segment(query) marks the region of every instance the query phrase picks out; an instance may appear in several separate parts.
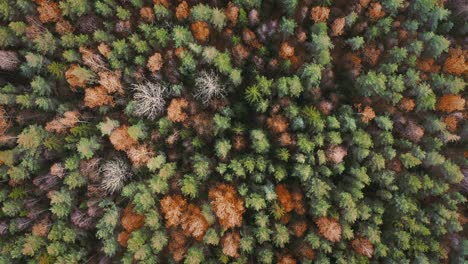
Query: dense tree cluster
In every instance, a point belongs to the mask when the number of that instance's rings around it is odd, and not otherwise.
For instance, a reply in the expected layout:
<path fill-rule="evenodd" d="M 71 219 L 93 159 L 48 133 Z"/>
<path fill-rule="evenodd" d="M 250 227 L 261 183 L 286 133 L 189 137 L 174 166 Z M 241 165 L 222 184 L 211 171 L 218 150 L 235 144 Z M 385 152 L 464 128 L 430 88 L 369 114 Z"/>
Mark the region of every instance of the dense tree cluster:
<path fill-rule="evenodd" d="M 466 3 L 458 0 L 301 0 L 225 0 L 219 1 L 159 0 L 0 0 L 0 264 L 7 263 L 149 263 L 278 263 L 283 264 L 306 263 L 462 263 L 467 257 L 468 132 L 465 88 L 468 75 Z"/>

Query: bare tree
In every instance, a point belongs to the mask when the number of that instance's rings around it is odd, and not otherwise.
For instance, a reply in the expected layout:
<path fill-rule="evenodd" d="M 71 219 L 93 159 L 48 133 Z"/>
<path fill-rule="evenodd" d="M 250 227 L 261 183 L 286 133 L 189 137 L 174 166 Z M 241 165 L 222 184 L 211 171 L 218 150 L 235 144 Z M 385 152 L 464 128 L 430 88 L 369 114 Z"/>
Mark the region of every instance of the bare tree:
<path fill-rule="evenodd" d="M 205 71 L 201 71 L 199 75 L 195 80 L 195 84 L 196 88 L 194 96 L 199 99 L 205 104 L 209 103 L 210 100 L 216 97 L 223 97 L 225 92 L 225 87 L 220 84 L 219 77 L 212 71 L 209 72 Z"/>
<path fill-rule="evenodd" d="M 10 51 L 0 50 L 0 70 L 12 71 L 16 69 L 19 66 L 20 62 L 20 61 L 16 52 L 12 51 Z"/>
<path fill-rule="evenodd" d="M 163 112 L 165 104 L 165 100 L 164 97 L 166 93 L 167 89 L 160 83 L 155 83 L 148 81 L 144 82 L 146 83 L 135 84 L 132 86 L 135 93 L 134 95 L 134 99 L 136 102 L 134 113 L 139 116 L 144 116 L 153 121 L 159 114 Z"/>
<path fill-rule="evenodd" d="M 123 160 L 118 158 L 105 162 L 100 169 L 102 177 L 101 188 L 108 193 L 111 194 L 118 190 L 120 190 L 123 186 L 125 181 L 132 176 L 129 165 Z"/>

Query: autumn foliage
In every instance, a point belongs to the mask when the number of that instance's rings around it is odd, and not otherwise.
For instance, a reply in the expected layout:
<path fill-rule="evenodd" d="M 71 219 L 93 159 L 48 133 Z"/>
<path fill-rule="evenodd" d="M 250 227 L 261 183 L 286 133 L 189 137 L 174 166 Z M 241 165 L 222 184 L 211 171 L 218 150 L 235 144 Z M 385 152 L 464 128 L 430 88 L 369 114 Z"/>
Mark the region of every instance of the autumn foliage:
<path fill-rule="evenodd" d="M 214 187 L 210 188 L 208 195 L 211 200 L 211 203 L 213 207 L 213 210 L 218 218 L 221 225 L 225 229 L 236 227 L 240 227 L 242 223 L 242 216 L 245 210 L 244 207 L 244 203 L 238 196 L 235 188 L 231 185 L 221 183 Z"/>
<path fill-rule="evenodd" d="M 443 112 L 450 113 L 456 111 L 461 111 L 465 109 L 465 99 L 460 96 L 461 95 L 447 94 L 449 95 L 445 95 L 440 98 L 439 99 L 436 106 L 436 109 Z"/>
<path fill-rule="evenodd" d="M 332 242 L 339 242 L 341 239 L 342 229 L 338 221 L 332 218 L 328 217 L 319 217 L 319 218 L 315 220 L 315 222 L 319 230 L 320 235 L 324 237 L 326 239 Z"/>

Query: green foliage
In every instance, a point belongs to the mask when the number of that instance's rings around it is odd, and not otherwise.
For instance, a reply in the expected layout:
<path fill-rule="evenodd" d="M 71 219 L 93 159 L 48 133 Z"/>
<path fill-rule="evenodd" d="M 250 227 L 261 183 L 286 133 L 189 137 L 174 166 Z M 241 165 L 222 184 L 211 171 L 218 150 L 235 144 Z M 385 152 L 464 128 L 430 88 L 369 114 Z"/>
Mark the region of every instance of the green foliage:
<path fill-rule="evenodd" d="M 92 137 L 90 138 L 81 138 L 77 144 L 77 149 L 79 153 L 81 158 L 86 159 L 90 159 L 94 154 L 101 147 L 96 137 Z"/>

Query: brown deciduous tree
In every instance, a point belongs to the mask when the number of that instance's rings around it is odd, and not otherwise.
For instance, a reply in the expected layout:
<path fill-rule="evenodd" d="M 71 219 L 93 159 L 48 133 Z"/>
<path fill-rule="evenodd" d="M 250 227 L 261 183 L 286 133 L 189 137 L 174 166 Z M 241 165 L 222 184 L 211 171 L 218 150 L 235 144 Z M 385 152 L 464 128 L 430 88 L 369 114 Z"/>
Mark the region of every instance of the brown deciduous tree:
<path fill-rule="evenodd" d="M 181 220 L 182 222 L 181 226 L 183 231 L 186 236 L 191 236 L 200 241 L 202 240 L 205 233 L 209 226 L 209 225 L 206 219 L 197 205 L 189 204 L 186 211 L 183 215 Z"/>
<path fill-rule="evenodd" d="M 449 51 L 449 56 L 446 60 L 444 64 L 444 71 L 450 74 L 453 74 L 459 76 L 468 72 L 468 65 L 467 60 L 468 52 L 467 50 L 463 50 L 459 47 L 457 48 L 451 48 Z"/>
<path fill-rule="evenodd" d="M 210 188 L 208 195 L 211 200 L 211 203 L 213 207 L 213 210 L 218 218 L 221 225 L 226 229 L 238 226 L 239 227 L 241 226 L 243 217 L 244 210 L 244 203 L 238 196 L 235 188 L 231 185 L 222 183 Z"/>
<path fill-rule="evenodd" d="M 343 17 L 335 19 L 333 23 L 331 29 L 332 27 L 332 36 L 339 36 L 343 34 L 344 33 L 344 29 L 346 24 L 346 20 L 345 17 Z"/>
<path fill-rule="evenodd" d="M 139 143 L 128 134 L 128 126 L 124 125 L 122 125 L 112 131 L 109 137 L 110 141 L 116 150 L 120 150 L 125 151 L 136 145 Z"/>
<path fill-rule="evenodd" d="M 163 65 L 163 61 L 162 57 L 160 53 L 156 52 L 148 59 L 147 65 L 148 69 L 152 72 L 156 72 L 160 70 L 161 69 Z"/>
<path fill-rule="evenodd" d="M 289 125 L 286 118 L 284 116 L 280 115 L 273 115 L 267 119 L 267 124 L 270 129 L 274 132 L 277 133 L 281 133 L 286 131 Z"/>
<path fill-rule="evenodd" d="M 238 231 L 232 231 L 230 232 L 225 234 L 222 239 L 221 242 L 222 246 L 222 250 L 225 255 L 230 256 L 235 258 L 239 257 L 239 252 L 238 252 L 240 245 L 240 236 Z"/>
<path fill-rule="evenodd" d="M 293 56 L 294 56 L 295 48 L 292 46 L 287 42 L 282 42 L 284 43 L 281 43 L 279 54 L 279 57 L 283 59 L 287 59 Z"/>
<path fill-rule="evenodd" d="M 168 195 L 160 200 L 161 210 L 165 218 L 166 222 L 166 227 L 175 227 L 179 225 L 182 221 L 182 217 L 187 207 L 187 202 L 182 196 L 178 195 Z"/>
<path fill-rule="evenodd" d="M 188 101 L 184 98 L 173 98 L 170 104 L 167 109 L 167 115 L 168 119 L 174 122 L 183 122 L 188 116 L 183 110 L 187 108 L 189 104 L 188 105 Z"/>
<path fill-rule="evenodd" d="M 106 105 L 114 105 L 113 97 L 109 95 L 108 96 L 108 91 L 102 86 L 96 86 L 98 87 L 90 88 L 86 88 L 85 91 L 84 102 L 85 106 L 92 108 L 94 108 Z"/>
<path fill-rule="evenodd" d="M 239 12 L 239 7 L 238 7 L 234 4 L 231 2 L 230 1 L 225 9 L 225 15 L 227 19 L 232 25 L 236 25 L 238 20 Z"/>
<path fill-rule="evenodd" d="M 319 217 L 319 218 L 315 220 L 315 222 L 318 227 L 320 235 L 322 236 L 326 239 L 332 242 L 337 242 L 341 240 L 341 236 L 342 230 L 340 225 L 337 220 L 329 217 Z"/>
<path fill-rule="evenodd" d="M 352 241 L 352 246 L 355 251 L 359 254 L 365 256 L 369 258 L 372 258 L 374 250 L 373 244 L 367 239 L 363 238 L 357 238 Z"/>
<path fill-rule="evenodd" d="M 368 16 L 373 20 L 377 20 L 385 16 L 385 12 L 382 10 L 382 6 L 381 4 L 377 2 L 372 2 L 374 3 L 371 3 L 369 8 L 368 11 Z"/>
<path fill-rule="evenodd" d="M 201 42 L 205 42 L 208 38 L 210 34 L 210 31 L 209 26 L 206 22 L 202 21 L 197 21 L 193 23 L 192 22 L 191 27 L 192 33 L 195 38 L 196 39 Z"/>
<path fill-rule="evenodd" d="M 465 99 L 459 95 L 452 94 L 448 94 L 443 96 L 438 100 L 436 107 L 437 110 L 449 113 L 456 111 L 460 111 L 464 110 L 465 106 Z"/>
<path fill-rule="evenodd" d="M 152 8 L 150 7 L 144 7 L 140 9 L 139 14 L 140 12 L 140 17 L 146 22 L 153 22 L 155 19 L 155 15 Z"/>
<path fill-rule="evenodd" d="M 319 22 L 326 22 L 329 16 L 330 10 L 330 9 L 326 7 L 316 6 L 311 9 L 311 18 L 314 22 L 318 23 Z"/>
<path fill-rule="evenodd" d="M 275 187 L 275 191 L 276 193 L 281 206 L 284 210 L 284 211 L 288 213 L 292 211 L 294 208 L 294 203 L 291 194 L 288 190 L 284 184 L 280 184 Z"/>
<path fill-rule="evenodd" d="M 404 97 L 399 103 L 398 107 L 403 111 L 406 112 L 410 112 L 414 109 L 415 105 L 415 101 L 414 100 L 410 98 Z"/>
<path fill-rule="evenodd" d="M 189 17 L 190 13 L 190 9 L 189 6 L 186 1 L 182 1 L 176 8 L 176 12 L 175 14 L 178 20 L 180 21 Z"/>
<path fill-rule="evenodd" d="M 59 21 L 61 18 L 61 11 L 58 4 L 56 2 L 48 1 L 42 1 L 40 5 L 36 8 L 39 14 L 39 19 L 42 23 L 55 22 Z"/>
<path fill-rule="evenodd" d="M 121 222 L 122 226 L 126 231 L 130 233 L 140 228 L 144 225 L 145 221 L 145 217 L 142 215 L 136 213 L 133 209 L 133 206 L 130 202 L 125 208 L 122 215 Z"/>

